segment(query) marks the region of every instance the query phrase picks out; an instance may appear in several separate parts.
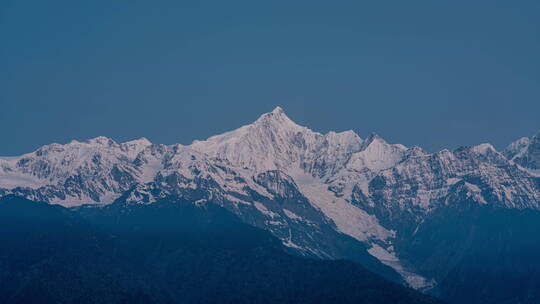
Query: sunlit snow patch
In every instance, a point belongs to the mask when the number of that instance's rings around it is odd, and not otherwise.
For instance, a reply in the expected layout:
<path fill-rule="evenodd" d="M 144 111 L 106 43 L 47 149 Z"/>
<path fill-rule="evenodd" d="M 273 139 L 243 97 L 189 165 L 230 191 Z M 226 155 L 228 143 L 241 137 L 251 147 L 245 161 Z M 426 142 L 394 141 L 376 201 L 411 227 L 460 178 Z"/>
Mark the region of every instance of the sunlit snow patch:
<path fill-rule="evenodd" d="M 368 251 L 371 255 L 375 257 L 384 264 L 392 268 L 402 276 L 410 287 L 421 290 L 429 290 L 435 286 L 435 280 L 429 280 L 419 275 L 406 270 L 404 268 L 401 264 L 398 258 L 395 254 L 392 246 L 385 249 L 380 246 L 374 243 Z"/>

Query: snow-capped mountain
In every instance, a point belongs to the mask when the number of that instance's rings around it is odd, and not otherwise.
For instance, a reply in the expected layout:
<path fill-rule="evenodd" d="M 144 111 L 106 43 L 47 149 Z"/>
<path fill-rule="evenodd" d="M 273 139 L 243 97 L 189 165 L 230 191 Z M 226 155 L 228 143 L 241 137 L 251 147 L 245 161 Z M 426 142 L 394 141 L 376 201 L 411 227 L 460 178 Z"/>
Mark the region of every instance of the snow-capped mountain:
<path fill-rule="evenodd" d="M 141 139 L 119 144 L 111 139 L 104 137 L 99 137 L 83 142 L 73 141 L 65 145 L 55 144 L 46 145 L 33 152 L 18 157 L 6 158 L 0 158 L 0 187 L 8 189 L 23 189 L 32 194 L 33 198 L 54 203 L 73 205 L 91 202 L 110 202 L 120 193 L 128 189 L 141 175 L 140 170 L 132 164 L 138 154 L 151 144 L 147 139 Z"/>
<path fill-rule="evenodd" d="M 507 157 L 514 162 L 525 168 L 538 172 L 540 172 L 540 132 L 534 136 L 530 138 L 524 137 L 512 143 L 508 146 L 504 152 Z"/>
<path fill-rule="evenodd" d="M 254 123 L 240 128 L 236 130 L 212 137 L 204 141 L 195 141 L 190 147 L 204 153 L 213 158 L 228 160 L 233 166 L 249 168 L 256 172 L 262 172 L 270 170 L 285 170 L 292 167 L 299 167 L 313 175 L 320 177 L 328 176 L 336 172 L 349 159 L 351 154 L 359 150 L 363 140 L 351 130 L 340 133 L 331 132 L 324 135 L 298 125 L 289 119 L 279 106 L 271 112 L 264 114 Z"/>
<path fill-rule="evenodd" d="M 488 144 L 429 154 L 420 148 L 388 143 L 375 133 L 364 140 L 352 131 L 322 134 L 296 124 L 279 107 L 250 124 L 187 146 L 153 144 L 144 138 L 124 143 L 101 137 L 82 142 L 74 141 L 64 145 L 52 144 L 22 156 L 0 158 L 0 194 L 14 193 L 32 199 L 66 206 L 117 204 L 151 204 L 166 196 L 179 196 L 196 204 L 216 203 L 232 211 L 247 223 L 270 231 L 292 250 L 304 255 L 322 258 L 347 258 L 374 265 L 373 258 L 395 270 L 411 287 L 430 288 L 437 284 L 430 276 L 419 273 L 414 264 L 400 253 L 399 240 L 411 235 L 429 215 L 442 208 L 459 207 L 465 201 L 496 208 L 540 210 L 540 180 L 535 170 L 540 169 L 540 134 L 530 139 L 521 139 L 510 145 L 502 154 Z"/>

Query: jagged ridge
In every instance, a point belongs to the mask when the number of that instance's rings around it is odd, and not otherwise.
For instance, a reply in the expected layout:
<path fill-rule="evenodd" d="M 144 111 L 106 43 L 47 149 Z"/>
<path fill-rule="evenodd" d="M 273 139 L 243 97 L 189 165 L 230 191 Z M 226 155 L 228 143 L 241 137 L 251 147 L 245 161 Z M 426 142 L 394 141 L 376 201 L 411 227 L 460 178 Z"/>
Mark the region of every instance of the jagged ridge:
<path fill-rule="evenodd" d="M 279 107 L 269 113 L 264 114 L 253 123 L 187 146 L 153 144 L 144 138 L 120 144 L 109 138 L 99 137 L 83 142 L 74 141 L 64 145 L 52 144 L 20 157 L 0 158 L 0 192 L 18 194 L 31 199 L 69 206 L 84 204 L 107 204 L 122 196 L 122 202 L 129 204 L 150 204 L 166 196 L 179 196 L 197 203 L 213 202 L 233 211 L 248 223 L 268 230 L 281 239 L 286 246 L 303 254 L 325 258 L 349 258 L 332 239 L 340 232 L 368 246 L 371 254 L 400 273 L 410 285 L 419 288 L 431 287 L 433 283 L 403 266 L 393 244 L 398 235 L 420 223 L 427 216 L 439 208 L 460 202 L 451 198 L 458 194 L 468 196 L 477 204 L 519 209 L 540 209 L 540 183 L 536 171 L 540 166 L 540 136 L 519 140 L 501 154 L 488 144 L 428 154 L 420 148 L 388 143 L 375 133 L 364 140 L 352 131 L 322 134 L 296 124 Z"/>

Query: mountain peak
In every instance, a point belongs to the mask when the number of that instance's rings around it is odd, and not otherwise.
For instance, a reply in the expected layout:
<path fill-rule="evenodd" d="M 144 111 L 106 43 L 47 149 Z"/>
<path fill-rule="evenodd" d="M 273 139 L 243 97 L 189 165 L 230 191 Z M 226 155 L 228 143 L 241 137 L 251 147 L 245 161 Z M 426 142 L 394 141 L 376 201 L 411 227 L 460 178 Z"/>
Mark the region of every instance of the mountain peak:
<path fill-rule="evenodd" d="M 493 152 L 497 152 L 495 148 L 491 144 L 487 143 L 483 143 L 479 145 L 477 145 L 472 147 L 471 150 L 479 154 L 485 155 L 488 153 Z"/>
<path fill-rule="evenodd" d="M 506 157 L 511 157 L 511 159 L 523 167 L 529 169 L 540 170 L 540 132 L 529 139 L 530 140 L 523 139 L 523 138 L 512 144 L 507 149 Z"/>
<path fill-rule="evenodd" d="M 124 145 L 137 146 L 147 146 L 152 145 L 152 142 L 147 139 L 148 138 L 143 137 L 129 141 L 123 143 Z"/>
<path fill-rule="evenodd" d="M 294 127 L 300 127 L 289 118 L 281 107 L 277 106 L 275 109 L 270 112 L 262 114 L 254 123 L 255 125 L 259 124 L 263 124 L 267 125 L 270 124 L 274 126 L 281 125 L 286 125 Z"/>
<path fill-rule="evenodd" d="M 365 149 L 373 144 L 377 144 L 388 145 L 388 143 L 381 137 L 376 133 L 374 132 L 369 135 L 369 137 L 364 141 L 363 146 L 362 150 L 363 149 Z"/>
<path fill-rule="evenodd" d="M 507 158 L 511 160 L 512 159 L 519 154 L 524 152 L 524 151 L 530 143 L 530 139 L 527 137 L 523 137 L 508 145 L 503 152 L 503 153 Z"/>
<path fill-rule="evenodd" d="M 107 145 L 112 145 L 117 143 L 112 139 L 104 136 L 97 136 L 99 137 L 92 138 L 85 141 L 84 143 L 90 144 Z"/>
<path fill-rule="evenodd" d="M 379 140 L 384 141 L 384 140 L 378 133 L 372 132 L 368 138 L 368 142 L 369 141 Z"/>
<path fill-rule="evenodd" d="M 279 114 L 279 113 L 284 114 L 284 113 L 283 109 L 279 106 L 276 106 L 272 112 L 270 113 L 274 113 Z"/>
<path fill-rule="evenodd" d="M 121 144 L 122 150 L 127 154 L 130 159 L 134 159 L 138 154 L 146 148 L 153 145 L 152 144 L 146 137 L 142 137 L 137 139 L 125 142 Z"/>
<path fill-rule="evenodd" d="M 364 167 L 374 172 L 378 172 L 389 168 L 396 165 L 398 163 L 403 160 L 406 155 L 407 148 L 405 146 L 398 144 L 390 144 L 388 143 L 376 133 L 372 133 L 362 144 L 359 152 L 354 153 L 349 161 L 348 167 L 358 170 L 362 170 Z"/>
<path fill-rule="evenodd" d="M 190 147 L 195 150 L 203 152 L 210 156 L 228 160 L 235 165 L 252 168 L 258 171 L 272 170 L 283 167 L 300 159 L 300 155 L 311 149 L 323 135 L 293 122 L 285 113 L 281 107 L 277 107 L 272 111 L 261 115 L 255 122 L 241 127 L 235 130 L 211 137 L 204 141 L 194 141 Z"/>

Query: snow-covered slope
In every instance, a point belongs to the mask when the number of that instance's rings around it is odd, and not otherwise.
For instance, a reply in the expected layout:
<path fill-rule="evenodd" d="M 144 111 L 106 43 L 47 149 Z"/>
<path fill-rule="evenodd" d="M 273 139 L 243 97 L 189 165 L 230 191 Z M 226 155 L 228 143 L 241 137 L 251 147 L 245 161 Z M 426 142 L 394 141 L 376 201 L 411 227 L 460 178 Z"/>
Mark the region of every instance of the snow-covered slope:
<path fill-rule="evenodd" d="M 523 209 L 539 209 L 540 197 L 540 191 L 538 180 L 528 172 L 513 164 L 490 146 L 482 145 L 474 147 L 464 147 L 452 152 L 447 150 L 432 154 L 420 154 L 407 156 L 403 161 L 389 169 L 381 172 L 370 180 L 367 193 L 361 189 L 355 189 L 353 201 L 369 212 L 377 215 L 380 220 L 386 223 L 392 228 L 407 222 L 411 224 L 420 223 L 424 217 L 438 208 L 461 203 L 461 200 L 451 200 L 455 195 L 462 192 L 479 204 L 487 204 L 497 207 Z"/>
<path fill-rule="evenodd" d="M 271 112 L 264 114 L 253 123 L 230 132 L 215 136 L 203 141 L 196 141 L 189 147 L 206 154 L 210 157 L 229 161 L 234 166 L 247 168 L 255 172 L 259 172 L 287 168 L 293 166 L 299 166 L 316 175 L 323 176 L 333 172 L 346 162 L 352 153 L 359 150 L 362 140 L 352 131 L 346 131 L 341 133 L 331 132 L 324 135 L 296 124 L 278 107 Z"/>
<path fill-rule="evenodd" d="M 525 137 L 521 138 L 514 142 L 509 145 L 504 152 L 507 157 L 517 164 L 524 168 L 529 169 L 536 173 L 540 173 L 540 132 L 529 139 Z"/>
<path fill-rule="evenodd" d="M 0 194 L 15 193 L 29 198 L 68 206 L 111 203 L 117 199 L 125 204 L 151 204 L 166 196 L 180 196 L 197 204 L 212 202 L 231 210 L 248 223 L 268 230 L 281 239 L 286 246 L 303 254 L 325 258 L 348 258 L 347 241 L 338 235 L 345 235 L 366 246 L 371 254 L 400 273 L 411 286 L 424 289 L 434 284 L 401 261 L 394 244 L 400 235 L 419 225 L 426 216 L 441 207 L 460 204 L 460 198 L 470 197 L 475 203 L 503 208 L 540 209 L 540 182 L 534 172 L 540 167 L 540 136 L 517 141 L 501 154 L 488 144 L 429 154 L 420 148 L 388 143 L 375 133 L 363 141 L 354 131 L 319 133 L 294 123 L 279 107 L 250 124 L 187 146 L 154 144 L 143 138 L 121 144 L 102 136 L 83 142 L 73 141 L 64 145 L 52 144 L 18 157 L 0 158 Z"/>
<path fill-rule="evenodd" d="M 133 184 L 140 173 L 132 164 L 134 157 L 151 144 L 147 139 L 140 139 L 120 144 L 106 137 L 98 137 L 83 142 L 73 141 L 65 145 L 55 144 L 46 145 L 31 153 L 5 160 L 0 160 L 0 187 L 7 189 L 15 189 L 20 188 L 27 189 L 33 198 L 61 204 L 70 205 L 97 202 L 110 202 Z"/>

